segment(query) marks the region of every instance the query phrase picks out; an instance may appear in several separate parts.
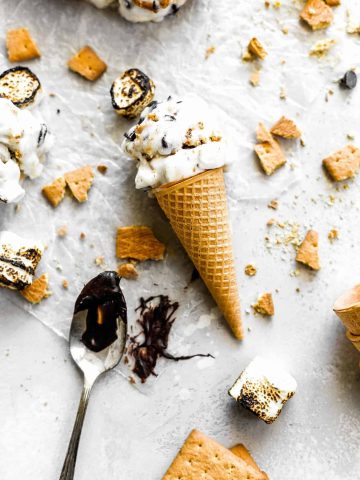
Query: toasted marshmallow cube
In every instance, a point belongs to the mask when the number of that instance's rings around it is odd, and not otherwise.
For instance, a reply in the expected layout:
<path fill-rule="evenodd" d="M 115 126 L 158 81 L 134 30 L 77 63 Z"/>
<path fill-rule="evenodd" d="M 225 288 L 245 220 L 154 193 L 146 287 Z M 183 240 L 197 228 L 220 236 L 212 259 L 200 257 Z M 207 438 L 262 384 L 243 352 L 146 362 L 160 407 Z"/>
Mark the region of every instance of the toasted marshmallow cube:
<path fill-rule="evenodd" d="M 31 240 L 25 239 L 9 231 L 2 231 L 0 234 L 0 286 L 15 290 L 21 290 L 32 283 L 35 271 L 41 259 L 44 249 L 43 245 L 39 242 Z"/>
<path fill-rule="evenodd" d="M 126 71 L 113 82 L 110 92 L 113 107 L 119 115 L 129 118 L 133 118 L 141 114 L 141 113 L 152 101 L 154 96 L 155 86 L 152 80 L 143 72 L 135 68 Z"/>
<path fill-rule="evenodd" d="M 283 406 L 295 393 L 297 386 L 295 379 L 280 366 L 275 362 L 260 357 L 256 357 L 244 370 L 229 391 L 229 395 L 237 401 L 241 405 L 251 411 L 268 424 L 274 422 L 281 412 Z"/>

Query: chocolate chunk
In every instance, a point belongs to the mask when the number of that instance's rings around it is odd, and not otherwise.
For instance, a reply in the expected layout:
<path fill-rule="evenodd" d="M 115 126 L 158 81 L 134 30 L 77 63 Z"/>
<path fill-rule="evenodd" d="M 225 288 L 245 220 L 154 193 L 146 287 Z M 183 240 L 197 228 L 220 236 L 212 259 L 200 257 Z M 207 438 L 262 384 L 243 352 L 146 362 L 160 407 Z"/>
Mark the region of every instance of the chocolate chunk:
<path fill-rule="evenodd" d="M 348 70 L 350 71 L 346 72 L 342 79 L 340 81 L 340 86 L 345 89 L 352 89 L 356 87 L 357 83 L 357 77 L 356 73 L 352 70 Z"/>

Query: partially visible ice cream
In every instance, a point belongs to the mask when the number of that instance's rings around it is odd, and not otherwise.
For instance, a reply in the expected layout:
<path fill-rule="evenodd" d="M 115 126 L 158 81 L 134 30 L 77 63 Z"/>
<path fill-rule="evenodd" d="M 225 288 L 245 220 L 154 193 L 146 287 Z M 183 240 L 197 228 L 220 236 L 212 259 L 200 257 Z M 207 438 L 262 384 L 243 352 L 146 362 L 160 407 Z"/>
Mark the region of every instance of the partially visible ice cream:
<path fill-rule="evenodd" d="M 137 175 L 135 180 L 136 188 L 156 187 L 171 182 L 179 181 L 211 169 L 219 168 L 228 163 L 227 146 L 218 127 L 219 121 L 214 113 L 203 100 L 194 95 L 190 95 L 181 100 L 170 97 L 164 102 L 153 102 L 142 112 L 139 122 L 126 135 L 122 147 L 125 153 L 139 162 Z"/>
<path fill-rule="evenodd" d="M 14 233 L 7 231 L 2 231 L 0 234 L 0 286 L 12 289 L 21 290 L 32 283 L 36 268 L 41 259 L 44 249 L 43 245 L 39 242 L 22 238 Z"/>
<path fill-rule="evenodd" d="M 229 395 L 232 397 L 244 407 L 250 410 L 266 423 L 270 423 L 274 422 L 281 412 L 283 406 L 295 393 L 297 386 L 295 379 L 280 366 L 276 363 L 260 357 L 256 357 L 244 370 L 229 391 Z"/>
<path fill-rule="evenodd" d="M 167 16 L 176 13 L 182 5 L 186 4 L 186 0 L 119 0 L 119 10 L 121 15 L 127 20 L 133 22 L 145 22 L 149 21 L 160 22 Z"/>
<path fill-rule="evenodd" d="M 22 110 L 17 107 L 8 99 L 0 98 L 0 200 L 8 203 L 19 201 L 25 193 L 19 183 L 20 175 L 20 171 L 32 179 L 37 177 L 42 173 L 43 167 L 42 163 L 45 154 L 52 145 L 52 138 L 49 134 L 46 125 L 42 123 L 29 111 L 25 109 Z"/>

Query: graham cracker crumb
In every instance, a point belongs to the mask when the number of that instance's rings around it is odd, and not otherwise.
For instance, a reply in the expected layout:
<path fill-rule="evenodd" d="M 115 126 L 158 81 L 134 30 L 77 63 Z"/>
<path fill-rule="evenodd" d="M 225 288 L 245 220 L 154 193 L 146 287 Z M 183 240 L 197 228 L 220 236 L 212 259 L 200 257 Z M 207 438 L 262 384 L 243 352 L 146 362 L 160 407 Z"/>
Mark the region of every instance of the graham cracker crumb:
<path fill-rule="evenodd" d="M 267 53 L 265 49 L 259 40 L 255 37 L 253 37 L 250 41 L 247 48 L 249 53 L 253 58 L 257 58 L 261 60 L 265 59 L 267 55 Z"/>
<path fill-rule="evenodd" d="M 24 289 L 20 291 L 21 295 L 29 302 L 34 304 L 38 304 L 44 299 L 50 297 L 51 293 L 48 289 L 48 275 L 49 274 L 45 273 L 33 281 L 33 283 Z"/>
<path fill-rule="evenodd" d="M 336 40 L 332 39 L 324 39 L 326 40 L 321 40 L 316 42 L 311 48 L 309 54 L 310 56 L 321 57 L 327 55 L 332 46 L 336 44 Z"/>
<path fill-rule="evenodd" d="M 82 232 L 81 232 L 79 237 L 81 241 L 82 240 L 85 240 L 86 236 L 86 233 Z"/>
<path fill-rule="evenodd" d="M 94 261 L 97 266 L 103 266 L 105 264 L 105 260 L 104 256 L 97 256 Z"/>
<path fill-rule="evenodd" d="M 274 210 L 277 210 L 279 205 L 279 203 L 277 199 L 274 199 L 270 201 L 268 205 L 268 208 L 270 208 Z"/>
<path fill-rule="evenodd" d="M 67 225 L 64 225 L 60 227 L 57 230 L 57 235 L 60 237 L 65 237 L 68 233 L 68 229 Z"/>
<path fill-rule="evenodd" d="M 130 263 L 125 263 L 118 266 L 117 273 L 122 277 L 128 279 L 135 279 L 138 277 L 138 273 L 134 264 Z"/>
<path fill-rule="evenodd" d="M 341 181 L 346 180 L 353 177 L 358 171 L 360 167 L 360 149 L 357 148 L 351 145 L 348 145 L 323 160 L 323 165 L 331 178 L 335 181 Z"/>
<path fill-rule="evenodd" d="M 64 289 L 68 289 L 69 285 L 69 284 L 68 280 L 64 279 L 62 282 L 62 286 Z"/>
<path fill-rule="evenodd" d="M 339 231 L 336 229 L 332 229 L 328 234 L 328 238 L 331 243 L 335 240 L 337 240 L 339 237 Z"/>
<path fill-rule="evenodd" d="M 117 231 L 116 244 L 116 254 L 117 258 L 125 259 L 128 258 L 141 261 L 150 260 L 162 260 L 164 257 L 165 249 L 165 245 L 158 240 L 154 235 L 152 229 L 146 226 L 131 226 L 127 227 L 119 227 Z"/>
<path fill-rule="evenodd" d="M 255 87 L 259 85 L 260 83 L 260 70 L 256 70 L 251 73 L 249 81 L 251 85 Z"/>
<path fill-rule="evenodd" d="M 264 316 L 273 316 L 275 312 L 274 307 L 273 301 L 271 293 L 265 293 L 259 297 L 256 304 L 253 305 L 253 309 L 258 313 Z"/>
<path fill-rule="evenodd" d="M 314 30 L 323 29 L 328 27 L 333 21 L 334 16 L 331 8 L 322 0 L 307 0 L 307 1 L 301 13 L 300 14 L 300 18 L 310 26 Z"/>
<path fill-rule="evenodd" d="M 27 28 L 21 28 L 17 29 L 8 30 L 6 36 L 6 44 L 9 62 L 20 62 L 30 60 L 41 56 L 40 52 L 36 44 L 32 38 Z"/>
<path fill-rule="evenodd" d="M 108 169 L 107 165 L 103 164 L 99 164 L 97 167 L 98 172 L 104 175 L 106 174 Z"/>
<path fill-rule="evenodd" d="M 292 120 L 282 116 L 274 125 L 270 130 L 273 135 L 276 135 L 286 139 L 296 139 L 301 137 L 301 132 L 296 125 Z"/>
<path fill-rule="evenodd" d="M 106 70 L 107 66 L 90 46 L 85 46 L 73 57 L 68 61 L 68 65 L 69 69 L 76 73 L 77 73 L 88 80 L 93 81 L 97 80 Z"/>
<path fill-rule="evenodd" d="M 210 56 L 214 54 L 216 50 L 216 47 L 215 46 L 211 46 L 207 48 L 205 54 L 205 59 L 207 60 Z"/>
<path fill-rule="evenodd" d="M 54 208 L 58 206 L 61 202 L 65 195 L 66 183 L 64 177 L 60 177 L 55 179 L 52 183 L 47 185 L 42 188 L 42 193 L 49 202 Z"/>
<path fill-rule="evenodd" d="M 244 272 L 246 275 L 251 277 L 256 275 L 257 271 L 256 267 L 252 264 L 249 264 L 245 266 Z"/>
<path fill-rule="evenodd" d="M 320 265 L 318 247 L 318 233 L 313 230 L 309 230 L 306 235 L 303 241 L 299 247 L 296 257 L 296 261 L 305 265 L 314 270 L 320 270 Z"/>

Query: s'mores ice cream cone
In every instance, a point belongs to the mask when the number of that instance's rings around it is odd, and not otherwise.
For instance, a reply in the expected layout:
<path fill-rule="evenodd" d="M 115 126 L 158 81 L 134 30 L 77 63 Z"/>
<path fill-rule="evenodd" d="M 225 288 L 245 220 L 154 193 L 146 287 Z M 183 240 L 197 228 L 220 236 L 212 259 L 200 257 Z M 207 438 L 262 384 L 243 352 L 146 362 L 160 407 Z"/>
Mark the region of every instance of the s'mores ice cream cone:
<path fill-rule="evenodd" d="M 135 182 L 137 188 L 151 188 L 174 230 L 227 321 L 236 338 L 241 339 L 243 335 L 240 312 L 240 306 L 228 214 L 223 168 L 229 162 L 226 143 L 219 131 L 213 114 L 204 101 L 194 95 L 181 100 L 170 97 L 165 102 L 154 102 L 144 110 L 138 123 L 125 136 L 123 147 L 124 151 L 138 162 L 138 171 Z"/>
<path fill-rule="evenodd" d="M 337 299 L 334 305 L 333 310 L 341 320 L 347 330 L 346 336 L 360 352 L 360 284 L 359 284 L 347 291 Z"/>

